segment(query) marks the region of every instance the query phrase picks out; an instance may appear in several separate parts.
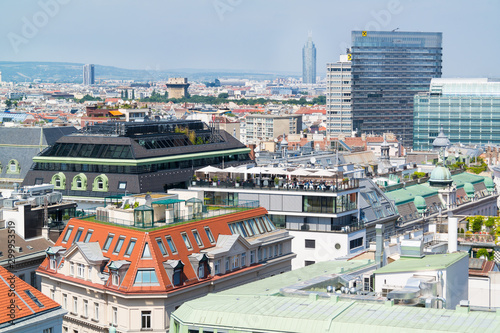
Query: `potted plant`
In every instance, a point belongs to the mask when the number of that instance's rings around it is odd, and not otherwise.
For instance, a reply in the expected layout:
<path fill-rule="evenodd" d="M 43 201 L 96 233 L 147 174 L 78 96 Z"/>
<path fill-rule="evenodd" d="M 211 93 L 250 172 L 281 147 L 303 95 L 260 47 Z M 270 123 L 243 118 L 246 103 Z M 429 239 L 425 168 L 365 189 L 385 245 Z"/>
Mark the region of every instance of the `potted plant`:
<path fill-rule="evenodd" d="M 240 177 L 236 177 L 235 187 L 239 187 L 240 185 Z"/>
<path fill-rule="evenodd" d="M 195 186 L 196 184 L 197 179 L 196 175 L 193 175 L 192 180 L 192 185 Z"/>
<path fill-rule="evenodd" d="M 218 178 L 219 177 L 215 176 L 212 178 L 213 182 L 213 186 L 217 186 L 218 184 Z"/>
<path fill-rule="evenodd" d="M 277 177 L 274 178 L 275 188 L 279 188 L 279 178 Z"/>

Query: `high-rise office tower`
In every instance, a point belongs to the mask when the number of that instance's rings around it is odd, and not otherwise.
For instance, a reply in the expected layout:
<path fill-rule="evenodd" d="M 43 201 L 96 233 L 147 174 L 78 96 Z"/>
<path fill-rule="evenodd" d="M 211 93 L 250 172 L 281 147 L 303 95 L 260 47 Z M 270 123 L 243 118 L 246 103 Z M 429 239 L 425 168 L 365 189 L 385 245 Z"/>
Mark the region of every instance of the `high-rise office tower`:
<path fill-rule="evenodd" d="M 353 31 L 351 55 L 352 61 L 352 110 L 353 128 L 365 133 L 372 133 L 381 135 L 385 132 L 392 132 L 400 139 L 405 146 L 411 146 L 413 139 L 413 101 L 414 95 L 420 92 L 428 91 L 431 78 L 440 78 L 442 69 L 442 33 L 428 32 L 374 31 Z"/>
<path fill-rule="evenodd" d="M 94 66 L 93 64 L 87 64 L 83 66 L 83 84 L 86 85 L 91 85 L 95 83 L 95 79 Z"/>
<path fill-rule="evenodd" d="M 312 40 L 312 35 L 310 32 L 309 35 L 308 40 L 304 46 L 302 51 L 303 61 L 303 83 L 308 84 L 312 84 L 316 83 L 316 48 Z"/>
<path fill-rule="evenodd" d="M 339 61 L 335 63 L 328 63 L 327 66 L 326 108 L 327 116 L 327 134 L 337 138 L 340 133 L 351 137 L 352 129 L 352 120 L 351 113 L 352 109 L 351 104 L 351 62 L 348 55 L 341 55 Z"/>

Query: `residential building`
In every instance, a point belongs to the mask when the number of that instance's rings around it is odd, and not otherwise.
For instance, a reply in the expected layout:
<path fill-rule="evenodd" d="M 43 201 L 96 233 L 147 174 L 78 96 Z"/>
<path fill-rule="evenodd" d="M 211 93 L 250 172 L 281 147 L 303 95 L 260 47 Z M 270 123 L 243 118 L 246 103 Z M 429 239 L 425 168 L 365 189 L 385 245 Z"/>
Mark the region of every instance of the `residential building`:
<path fill-rule="evenodd" d="M 348 136 L 351 136 L 353 130 L 352 123 L 351 79 L 351 66 L 350 55 L 341 55 L 339 61 L 335 63 L 327 63 L 327 90 L 326 94 L 327 124 L 327 135 L 334 136 L 341 134 Z"/>
<path fill-rule="evenodd" d="M 28 172 L 33 163 L 33 157 L 55 143 L 61 137 L 75 132 L 76 128 L 72 126 L 64 126 L 60 127 L 0 127 L 0 161 L 0 181 L 4 188 L 9 188 L 15 183 L 21 183 Z"/>
<path fill-rule="evenodd" d="M 299 134 L 302 129 L 302 114 L 279 115 L 259 114 L 250 114 L 246 116 L 246 138 L 247 144 L 257 144 L 263 141 L 272 141 L 280 135 Z"/>
<path fill-rule="evenodd" d="M 206 125 L 199 121 L 160 121 L 156 122 L 111 122 L 89 126 L 77 133 L 62 137 L 52 146 L 33 158 L 34 163 L 24 180 L 23 184 L 30 185 L 40 182 L 49 182 L 65 195 L 85 197 L 104 197 L 117 194 L 151 192 L 164 192 L 167 188 L 186 187 L 193 175 L 193 168 L 211 165 L 223 165 L 227 166 L 253 163 L 248 154 L 250 150 L 228 133 Z"/>
<path fill-rule="evenodd" d="M 166 85 L 169 99 L 170 98 L 182 98 L 187 96 L 188 94 L 188 88 L 190 84 L 188 83 L 188 79 L 186 78 L 169 78 Z"/>
<path fill-rule="evenodd" d="M 0 298 L 0 304 L 2 304 L 0 311 L 0 333 L 31 333 L 35 332 L 52 333 L 63 333 L 62 328 L 63 317 L 67 312 L 56 302 L 21 279 L 15 276 L 5 268 L 0 267 Z"/>
<path fill-rule="evenodd" d="M 312 35 L 313 34 L 309 33 L 308 39 L 302 50 L 303 72 L 303 78 L 302 82 L 305 84 L 316 84 L 316 49 L 315 45 L 312 40 Z"/>
<path fill-rule="evenodd" d="M 266 215 L 267 211 L 250 203 L 223 207 L 205 207 L 195 197 L 185 201 L 174 195 L 163 195 L 159 198 L 153 194 L 148 196 L 138 195 L 127 198 L 131 208 L 122 208 L 111 206 L 101 208 L 96 215 L 69 221 L 63 233 L 54 246 L 47 249 L 47 258 L 37 271 L 42 279 L 42 292 L 53 296 L 70 313 L 64 318 L 63 327 L 69 331 L 103 332 L 111 326 L 121 332 L 141 332 L 147 330 L 158 332 L 168 332 L 170 314 L 185 302 L 207 294 L 289 271 L 291 267 L 291 259 L 295 256 L 291 251 L 291 235 L 285 230 L 276 229 Z"/>
<path fill-rule="evenodd" d="M 427 256 L 423 258 L 406 258 L 377 270 L 373 260 L 327 261 L 214 294 L 186 302 L 171 315 L 172 333 L 205 332 L 278 332 L 282 333 L 337 332 L 368 332 L 372 331 L 395 332 L 407 331 L 418 332 L 467 332 L 477 330 L 477 324 L 482 323 L 481 332 L 494 332 L 500 328 L 500 318 L 493 312 L 471 311 L 468 306 L 456 306 L 456 299 L 463 296 L 463 290 L 467 290 L 467 253 L 455 253 L 448 255 Z M 399 285 L 397 280 L 403 275 L 409 276 L 404 282 L 414 283 L 400 292 L 415 297 L 404 301 L 396 298 L 389 299 L 371 290 L 373 285 L 384 284 L 384 278 Z M 445 304 L 454 304 L 453 310 L 440 309 L 438 285 L 444 286 L 445 294 L 454 301 Z M 410 269 L 415 275 L 410 275 Z"/>
<path fill-rule="evenodd" d="M 86 86 L 95 84 L 95 74 L 94 65 L 92 64 L 87 64 L 83 66 L 83 85 L 85 85 Z"/>
<path fill-rule="evenodd" d="M 431 150 L 433 141 L 439 134 L 442 125 L 445 129 L 446 134 L 451 143 L 469 145 L 475 145 L 500 144 L 500 130 L 498 124 L 500 120 L 500 80 L 483 78 L 452 78 L 450 79 L 432 79 L 427 92 L 418 94 L 414 98 L 414 138 L 413 149 L 418 150 Z"/>
<path fill-rule="evenodd" d="M 437 78 L 441 76 L 442 66 L 442 33 L 390 31 L 353 31 L 351 52 L 352 84 L 351 90 L 353 130 L 381 135 L 385 132 L 394 133 L 402 142 L 405 147 L 413 146 L 413 107 L 414 95 L 428 90 L 431 78 Z"/>

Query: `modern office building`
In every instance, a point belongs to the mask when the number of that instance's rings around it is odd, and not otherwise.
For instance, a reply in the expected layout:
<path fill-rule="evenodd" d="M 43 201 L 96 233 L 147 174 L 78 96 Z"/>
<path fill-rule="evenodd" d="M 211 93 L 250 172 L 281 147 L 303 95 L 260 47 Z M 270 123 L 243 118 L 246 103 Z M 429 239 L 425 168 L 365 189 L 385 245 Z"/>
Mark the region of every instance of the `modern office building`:
<path fill-rule="evenodd" d="M 339 61 L 335 63 L 327 63 L 327 90 L 326 94 L 327 130 L 327 134 L 333 137 L 337 137 L 340 133 L 350 137 L 352 133 L 352 119 L 351 88 L 351 62 L 348 55 L 341 55 Z"/>
<path fill-rule="evenodd" d="M 438 136 L 442 125 L 450 143 L 460 143 L 466 145 L 484 145 L 491 144 L 500 145 L 500 80 L 483 78 L 453 78 L 451 79 L 432 79 L 428 92 L 419 94 L 414 97 L 414 138 L 413 149 L 418 150 L 431 150 L 434 139 Z"/>
<path fill-rule="evenodd" d="M 303 68 L 303 83 L 308 84 L 316 84 L 316 49 L 315 45 L 312 40 L 312 34 L 310 33 L 307 41 L 303 48 L 302 52 Z"/>
<path fill-rule="evenodd" d="M 184 200 L 175 195 L 156 194 L 147 195 L 134 195 L 123 199 L 124 206 L 113 206 L 101 207 L 96 214 L 85 218 L 71 219 L 55 245 L 47 249 L 47 257 L 37 271 L 42 280 L 42 291 L 61 304 L 69 313 L 65 316 L 63 324 L 64 332 L 80 332 L 99 333 L 114 329 L 119 332 L 139 333 L 145 331 L 168 332 L 170 314 L 186 301 L 250 282 L 289 271 L 291 267 L 291 259 L 295 256 L 291 251 L 291 237 L 286 230 L 276 229 L 266 215 L 267 210 L 249 204 L 245 205 L 218 207 L 212 206 L 208 209 L 196 198 Z"/>
<path fill-rule="evenodd" d="M 277 115 L 249 114 L 246 118 L 246 138 L 247 144 L 257 144 L 264 141 L 272 141 L 276 138 L 281 135 L 299 134 L 302 129 L 302 115 L 298 114 L 282 115 Z"/>
<path fill-rule="evenodd" d="M 381 135 L 385 132 L 394 133 L 402 142 L 404 146 L 412 146 L 413 138 L 413 106 L 414 96 L 420 92 L 428 91 L 431 78 L 437 78 L 441 76 L 442 66 L 442 33 L 389 31 L 353 31 L 351 52 L 352 66 L 352 109 L 353 129 L 361 132 Z"/>
<path fill-rule="evenodd" d="M 86 127 L 80 132 L 62 137 L 52 146 L 33 158 L 34 163 L 24 180 L 23 185 L 31 185 L 51 182 L 64 195 L 86 197 L 105 197 L 111 195 L 129 193 L 164 192 L 167 188 L 185 187 L 193 175 L 194 169 L 209 165 L 226 166 L 254 163 L 249 156 L 250 150 L 228 133 L 206 125 L 200 121 L 185 121 L 139 122 L 109 122 Z"/>
<path fill-rule="evenodd" d="M 83 85 L 91 85 L 95 84 L 95 74 L 94 65 L 92 64 L 87 64 L 83 66 Z"/>

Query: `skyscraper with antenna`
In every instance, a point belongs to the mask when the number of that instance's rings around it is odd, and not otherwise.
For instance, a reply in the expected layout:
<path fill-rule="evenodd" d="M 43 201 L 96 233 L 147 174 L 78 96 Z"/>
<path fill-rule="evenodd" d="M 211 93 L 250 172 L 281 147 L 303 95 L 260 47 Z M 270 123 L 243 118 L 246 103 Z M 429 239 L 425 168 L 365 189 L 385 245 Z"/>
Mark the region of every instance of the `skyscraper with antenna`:
<path fill-rule="evenodd" d="M 316 83 L 316 49 L 315 45 L 312 40 L 312 32 L 309 30 L 308 39 L 302 50 L 303 64 L 303 83 L 308 84 L 312 84 Z"/>

